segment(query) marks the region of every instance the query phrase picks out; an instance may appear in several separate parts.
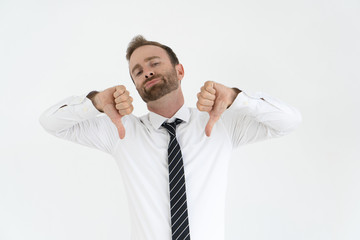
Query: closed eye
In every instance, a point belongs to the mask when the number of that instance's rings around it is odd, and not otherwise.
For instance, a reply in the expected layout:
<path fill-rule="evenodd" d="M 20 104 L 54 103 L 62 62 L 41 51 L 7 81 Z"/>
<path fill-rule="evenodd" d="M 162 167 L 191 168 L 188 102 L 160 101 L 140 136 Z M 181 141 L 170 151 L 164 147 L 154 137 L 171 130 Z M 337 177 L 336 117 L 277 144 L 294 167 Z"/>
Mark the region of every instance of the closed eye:
<path fill-rule="evenodd" d="M 141 70 L 137 72 L 136 75 L 137 76 L 138 76 L 144 71 Z"/>

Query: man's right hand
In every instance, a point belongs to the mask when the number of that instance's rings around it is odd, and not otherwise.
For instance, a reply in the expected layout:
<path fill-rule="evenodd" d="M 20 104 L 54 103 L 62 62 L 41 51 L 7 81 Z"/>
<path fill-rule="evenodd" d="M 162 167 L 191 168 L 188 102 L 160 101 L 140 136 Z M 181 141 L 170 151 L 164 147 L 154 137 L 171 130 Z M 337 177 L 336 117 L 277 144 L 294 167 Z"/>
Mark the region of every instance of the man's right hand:
<path fill-rule="evenodd" d="M 133 110 L 133 104 L 132 106 L 133 98 L 129 94 L 124 85 L 120 85 L 118 86 L 112 87 L 105 90 L 94 95 L 90 98 L 95 106 L 99 111 L 103 112 L 108 115 L 112 122 L 114 123 L 118 130 L 119 137 L 122 139 L 125 137 L 125 129 L 122 123 L 121 119 L 123 116 L 131 114 Z"/>

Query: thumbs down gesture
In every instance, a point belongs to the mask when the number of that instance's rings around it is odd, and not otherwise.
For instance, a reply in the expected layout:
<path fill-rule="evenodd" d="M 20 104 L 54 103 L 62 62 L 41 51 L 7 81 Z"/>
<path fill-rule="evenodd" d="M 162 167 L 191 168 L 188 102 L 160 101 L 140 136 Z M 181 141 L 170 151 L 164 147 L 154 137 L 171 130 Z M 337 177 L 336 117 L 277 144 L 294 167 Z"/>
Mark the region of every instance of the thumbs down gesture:
<path fill-rule="evenodd" d="M 215 124 L 219 119 L 223 112 L 232 104 L 236 97 L 241 91 L 235 88 L 230 88 L 218 83 L 211 81 L 207 81 L 201 88 L 199 93 L 197 95 L 198 100 L 197 103 L 197 108 L 201 111 L 208 112 L 210 117 L 206 126 L 205 129 L 206 136 L 210 137 L 212 129 Z"/>
<path fill-rule="evenodd" d="M 112 87 L 100 92 L 99 92 L 91 98 L 94 105 L 98 110 L 105 113 L 111 120 L 115 125 L 118 131 L 119 136 L 122 140 L 125 136 L 125 129 L 121 120 L 123 116 L 131 114 L 134 108 L 132 104 L 133 100 L 129 93 L 123 85 Z"/>

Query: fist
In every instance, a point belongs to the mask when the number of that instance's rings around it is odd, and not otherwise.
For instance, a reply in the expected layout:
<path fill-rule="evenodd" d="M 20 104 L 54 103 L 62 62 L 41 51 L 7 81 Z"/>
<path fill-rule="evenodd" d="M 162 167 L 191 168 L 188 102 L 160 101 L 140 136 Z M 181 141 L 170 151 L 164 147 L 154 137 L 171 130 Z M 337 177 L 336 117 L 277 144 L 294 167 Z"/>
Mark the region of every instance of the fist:
<path fill-rule="evenodd" d="M 201 111 L 208 112 L 210 117 L 208 122 L 205 128 L 205 132 L 208 137 L 211 135 L 211 132 L 214 125 L 219 119 L 222 114 L 232 103 L 235 99 L 240 90 L 236 89 L 229 88 L 221 84 L 211 81 L 207 81 L 201 88 L 199 93 L 197 95 L 198 100 L 197 104 L 197 108 Z"/>
<path fill-rule="evenodd" d="M 112 87 L 98 93 L 91 99 L 93 102 L 95 107 L 100 111 L 104 112 L 111 120 L 114 123 L 118 130 L 119 137 L 122 139 L 125 137 L 125 129 L 122 123 L 121 119 L 123 116 L 131 114 L 134 108 L 132 104 L 133 100 L 129 93 L 123 85 Z"/>
<path fill-rule="evenodd" d="M 198 100 L 197 104 L 197 108 L 201 111 L 210 112 L 213 108 L 215 102 L 216 96 L 216 91 L 214 88 L 214 83 L 209 81 L 205 82 L 204 86 L 201 87 L 200 91 L 197 95 Z"/>
<path fill-rule="evenodd" d="M 115 104 L 115 108 L 117 109 L 119 114 L 122 116 L 128 115 L 132 113 L 133 109 L 134 109 L 132 104 L 133 100 L 133 99 L 130 95 L 128 90 L 126 90 L 125 86 L 121 85 L 115 87 L 115 91 L 113 95 Z"/>

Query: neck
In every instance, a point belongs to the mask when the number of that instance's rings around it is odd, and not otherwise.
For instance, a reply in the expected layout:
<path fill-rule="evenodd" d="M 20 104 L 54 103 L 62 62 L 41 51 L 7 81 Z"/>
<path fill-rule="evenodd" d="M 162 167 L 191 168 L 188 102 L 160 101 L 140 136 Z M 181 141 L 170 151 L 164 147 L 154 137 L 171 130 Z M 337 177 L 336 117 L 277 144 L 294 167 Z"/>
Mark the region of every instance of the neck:
<path fill-rule="evenodd" d="M 147 103 L 147 107 L 149 111 L 153 112 L 167 118 L 170 118 L 175 115 L 176 112 L 182 107 L 184 103 L 184 98 L 181 89 L 180 85 L 179 88 L 168 94 L 157 100 L 153 101 Z"/>

